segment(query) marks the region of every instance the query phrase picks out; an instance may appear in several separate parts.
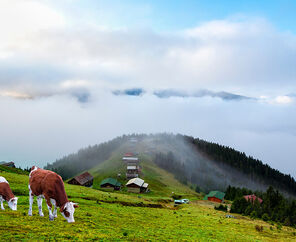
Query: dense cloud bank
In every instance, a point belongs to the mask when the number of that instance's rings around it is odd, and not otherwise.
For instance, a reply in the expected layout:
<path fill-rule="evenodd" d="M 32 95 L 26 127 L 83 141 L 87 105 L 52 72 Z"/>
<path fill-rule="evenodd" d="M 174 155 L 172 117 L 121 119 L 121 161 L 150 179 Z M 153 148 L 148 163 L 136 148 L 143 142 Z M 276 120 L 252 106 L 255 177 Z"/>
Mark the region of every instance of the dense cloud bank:
<path fill-rule="evenodd" d="M 204 22 L 192 28 L 168 32 L 161 32 L 146 28 L 131 29 L 127 28 L 107 28 L 96 22 L 84 22 L 78 25 L 73 24 L 74 17 L 59 10 L 47 1 L 6 0 L 0 3 L 0 27 L 1 31 L 0 50 L 0 108 L 1 160 L 15 160 L 18 165 L 26 166 L 35 163 L 42 165 L 81 147 L 101 142 L 125 133 L 178 132 L 214 141 L 234 147 L 258 158 L 283 171 L 294 173 L 293 166 L 296 115 L 295 111 L 296 39 L 294 34 L 277 30 L 264 18 L 229 18 Z"/>

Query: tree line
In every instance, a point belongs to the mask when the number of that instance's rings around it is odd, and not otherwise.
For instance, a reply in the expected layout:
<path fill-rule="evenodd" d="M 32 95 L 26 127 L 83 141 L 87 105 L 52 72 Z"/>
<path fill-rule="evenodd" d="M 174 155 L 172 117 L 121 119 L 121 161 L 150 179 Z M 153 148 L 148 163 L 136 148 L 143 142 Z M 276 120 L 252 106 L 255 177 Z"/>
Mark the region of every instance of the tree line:
<path fill-rule="evenodd" d="M 259 191 L 255 192 L 244 188 L 238 188 L 229 186 L 226 191 L 225 199 L 233 200 L 230 212 L 233 213 L 237 213 L 252 217 L 253 218 L 259 218 L 265 221 L 273 221 L 282 224 L 286 226 L 296 226 L 296 200 L 289 199 L 284 197 L 278 190 L 276 190 L 271 186 L 264 192 Z M 254 201 L 247 200 L 242 196 L 250 194 L 256 194 L 257 198 L 263 199 L 261 204 L 258 199 Z"/>
<path fill-rule="evenodd" d="M 108 142 L 102 143 L 101 144 L 87 147 L 88 148 L 80 149 L 76 154 L 71 154 L 60 159 L 55 161 L 53 164 L 48 164 L 44 167 L 57 173 L 65 180 L 70 178 L 101 163 L 109 158 L 114 150 L 116 150 L 127 138 L 127 136 L 122 136 L 112 140 Z"/>
<path fill-rule="evenodd" d="M 177 180 L 184 184 L 187 184 L 187 177 L 185 169 L 185 164 L 179 162 L 171 151 L 167 153 L 162 153 L 160 152 L 155 154 L 154 160 L 155 164 L 173 174 Z"/>
<path fill-rule="evenodd" d="M 250 156 L 247 156 L 244 152 L 240 152 L 232 148 L 215 143 L 205 141 L 201 139 L 195 138 L 188 136 L 184 136 L 185 140 L 189 143 L 193 145 L 196 149 L 210 159 L 216 162 L 220 167 L 226 166 L 230 166 L 238 170 L 254 181 L 266 184 L 274 187 L 279 190 L 288 192 L 290 194 L 296 195 L 296 184 L 295 180 L 291 175 L 283 174 L 279 170 L 271 168 L 268 164 L 263 164 L 261 161 Z"/>

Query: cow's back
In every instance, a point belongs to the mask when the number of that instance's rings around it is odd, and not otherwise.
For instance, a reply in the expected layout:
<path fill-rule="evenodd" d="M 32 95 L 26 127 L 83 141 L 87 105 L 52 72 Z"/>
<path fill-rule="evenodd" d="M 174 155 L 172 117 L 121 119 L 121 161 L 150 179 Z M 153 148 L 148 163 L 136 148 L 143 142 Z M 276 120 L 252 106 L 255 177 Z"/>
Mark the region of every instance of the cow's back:
<path fill-rule="evenodd" d="M 33 171 L 30 175 L 29 182 L 30 188 L 33 194 L 37 196 L 42 195 L 44 195 L 46 199 L 47 198 L 52 198 L 56 200 L 58 206 L 62 205 L 68 201 L 67 195 L 66 195 L 62 178 L 57 174 L 54 172 L 47 170 L 42 169 L 38 169 Z"/>
<path fill-rule="evenodd" d="M 0 182 L 0 196 L 1 196 L 7 201 L 14 197 L 14 195 L 7 181 L 5 182 Z"/>
<path fill-rule="evenodd" d="M 42 169 L 37 169 L 30 174 L 29 182 L 30 188 L 34 195 L 38 196 L 43 194 L 49 190 L 51 190 L 52 186 L 53 188 L 57 180 L 59 180 L 59 176 L 55 173 L 51 171 Z"/>
<path fill-rule="evenodd" d="M 8 182 L 4 177 L 0 176 L 0 183 L 8 183 Z"/>

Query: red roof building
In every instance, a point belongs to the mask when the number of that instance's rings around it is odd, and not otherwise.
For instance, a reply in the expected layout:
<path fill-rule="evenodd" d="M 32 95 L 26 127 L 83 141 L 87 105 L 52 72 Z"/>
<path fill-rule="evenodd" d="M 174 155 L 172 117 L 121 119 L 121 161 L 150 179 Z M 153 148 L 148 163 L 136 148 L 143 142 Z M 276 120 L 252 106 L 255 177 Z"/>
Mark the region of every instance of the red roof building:
<path fill-rule="evenodd" d="M 245 195 L 244 198 L 248 201 L 252 201 L 250 202 L 254 203 L 256 199 L 258 200 L 260 204 L 264 201 L 263 200 L 255 195 L 256 194 L 251 194 L 253 195 Z"/>
<path fill-rule="evenodd" d="M 133 157 L 135 155 L 131 152 L 128 152 L 124 154 L 124 157 Z"/>

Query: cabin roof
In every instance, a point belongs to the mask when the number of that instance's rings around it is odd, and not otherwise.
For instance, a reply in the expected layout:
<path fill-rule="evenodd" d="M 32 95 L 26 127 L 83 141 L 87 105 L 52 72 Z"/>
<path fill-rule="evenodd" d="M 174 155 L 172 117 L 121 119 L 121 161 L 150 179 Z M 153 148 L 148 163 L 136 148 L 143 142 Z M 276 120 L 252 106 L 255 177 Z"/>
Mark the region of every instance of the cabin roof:
<path fill-rule="evenodd" d="M 144 183 L 144 180 L 140 178 L 132 178 L 134 179 L 130 179 L 126 184 L 126 186 L 133 184 L 138 185 L 136 186 L 142 187 Z"/>
<path fill-rule="evenodd" d="M 93 177 L 90 173 L 86 172 L 82 174 L 73 178 L 74 179 L 80 184 L 82 185 L 88 182 L 89 181 L 93 180 Z"/>
<path fill-rule="evenodd" d="M 113 178 L 107 178 L 103 180 L 100 184 L 100 186 L 106 184 L 110 184 L 114 186 L 121 186 L 121 183 L 115 179 Z"/>
<path fill-rule="evenodd" d="M 123 157 L 122 159 L 124 160 L 131 161 L 138 161 L 138 157 Z"/>
<path fill-rule="evenodd" d="M 148 183 L 144 183 L 142 186 L 143 188 L 147 188 L 148 187 Z"/>
<path fill-rule="evenodd" d="M 136 170 L 137 168 L 137 166 L 127 166 L 127 170 Z"/>
<path fill-rule="evenodd" d="M 14 166 L 16 164 L 13 162 L 1 162 L 0 165 L 5 166 L 12 166 L 10 165 Z"/>
<path fill-rule="evenodd" d="M 209 196 L 210 197 L 215 197 L 221 200 L 223 200 L 225 196 L 225 193 L 220 191 L 210 191 L 209 194 L 207 194 L 204 198 L 204 200 L 207 200 Z"/>
<path fill-rule="evenodd" d="M 133 157 L 135 155 L 131 152 L 128 152 L 124 154 L 124 157 Z"/>

